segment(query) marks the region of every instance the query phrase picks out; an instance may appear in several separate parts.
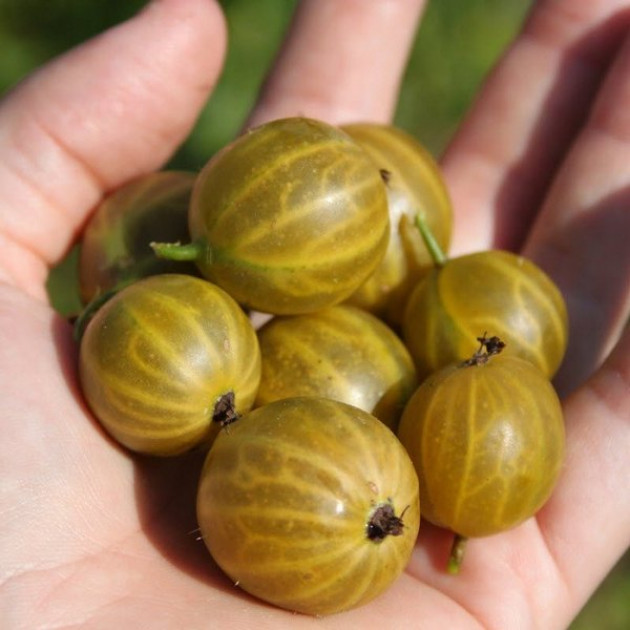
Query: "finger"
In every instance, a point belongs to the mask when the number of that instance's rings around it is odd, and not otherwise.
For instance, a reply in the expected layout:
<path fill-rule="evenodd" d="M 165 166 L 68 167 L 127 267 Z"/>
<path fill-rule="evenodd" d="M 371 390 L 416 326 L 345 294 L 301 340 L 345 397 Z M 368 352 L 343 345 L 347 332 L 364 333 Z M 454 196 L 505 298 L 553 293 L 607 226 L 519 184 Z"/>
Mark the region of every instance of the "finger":
<path fill-rule="evenodd" d="M 224 53 L 225 37 L 223 18 L 217 5 L 209 0 L 154 0 L 137 16 L 55 60 L 18 86 L 3 102 L 0 111 L 0 278 L 43 299 L 47 268 L 65 253 L 88 212 L 106 191 L 135 176 L 160 167 L 189 132 L 219 73 Z"/>
<path fill-rule="evenodd" d="M 361 0 L 303 0 L 298 6 L 290 29 L 248 122 L 248 127 L 276 118 L 300 115 L 316 118 L 337 124 L 363 120 L 389 122 L 396 104 L 400 82 L 414 37 L 418 20 L 426 0 L 380 0 L 376 2 L 365 2 Z"/>
<path fill-rule="evenodd" d="M 542 265 L 557 282 L 567 301 L 570 318 L 570 344 L 562 367 L 556 378 L 557 387 L 563 392 L 571 391 L 599 366 L 616 341 L 630 314 L 630 174 L 627 166 L 630 161 L 630 121 L 627 104 L 630 99 L 630 37 L 623 46 L 604 83 L 585 128 L 578 137 L 557 177 L 523 252 Z"/>
<path fill-rule="evenodd" d="M 492 247 L 518 249 L 545 195 L 556 168 L 568 149 L 576 132 L 584 122 L 600 82 L 628 27 L 630 16 L 626 1 L 593 2 L 589 0 L 546 0 L 537 2 L 520 35 L 489 77 L 477 100 L 444 156 L 442 163 L 455 208 L 455 232 L 452 251 L 458 253 Z"/>
<path fill-rule="evenodd" d="M 598 373 L 578 392 L 566 401 L 565 412 L 567 427 L 567 458 L 563 474 L 549 502 L 539 515 L 538 520 L 546 537 L 548 547 L 565 578 L 566 588 L 575 602 L 585 601 L 630 545 L 630 416 L 630 328 L 628 328 L 615 349 Z"/>

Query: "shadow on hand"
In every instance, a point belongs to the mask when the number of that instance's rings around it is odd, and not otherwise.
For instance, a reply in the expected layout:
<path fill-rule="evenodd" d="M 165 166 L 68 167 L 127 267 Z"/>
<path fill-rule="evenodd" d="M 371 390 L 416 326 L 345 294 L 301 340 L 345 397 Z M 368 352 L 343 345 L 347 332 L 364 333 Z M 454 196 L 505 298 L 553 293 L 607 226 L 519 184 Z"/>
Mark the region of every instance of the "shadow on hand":
<path fill-rule="evenodd" d="M 233 593 L 234 586 L 212 559 L 200 536 L 196 518 L 196 494 L 198 481 L 206 451 L 193 451 L 184 455 L 170 458 L 135 457 L 135 493 L 140 522 L 146 536 L 160 553 L 174 566 L 183 571 L 216 588 Z"/>
<path fill-rule="evenodd" d="M 561 395 L 567 395 L 592 374 L 601 364 L 614 345 L 627 322 L 630 291 L 630 185 L 628 187 L 600 200 L 594 205 L 581 209 L 565 224 L 553 234 L 543 235 L 543 242 L 536 247 L 535 259 L 551 276 L 558 285 L 566 301 L 569 314 L 569 345 L 562 365 L 554 381 Z"/>
<path fill-rule="evenodd" d="M 498 193 L 494 209 L 495 220 L 494 247 L 516 251 L 520 249 L 542 205 L 559 166 L 571 149 L 576 135 L 587 121 L 599 88 L 611 63 L 626 37 L 630 23 L 630 11 L 626 8 L 618 11 L 611 17 L 579 38 L 564 54 L 555 68 L 549 75 L 553 82 L 548 89 L 545 102 L 538 108 L 540 113 L 532 128 L 527 145 L 522 149 L 519 159 L 510 166 Z"/>

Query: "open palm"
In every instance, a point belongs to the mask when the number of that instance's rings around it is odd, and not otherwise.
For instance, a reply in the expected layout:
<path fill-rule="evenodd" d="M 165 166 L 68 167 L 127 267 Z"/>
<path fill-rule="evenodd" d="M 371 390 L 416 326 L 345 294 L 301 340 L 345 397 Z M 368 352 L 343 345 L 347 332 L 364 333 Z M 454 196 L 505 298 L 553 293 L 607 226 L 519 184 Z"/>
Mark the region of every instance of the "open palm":
<path fill-rule="evenodd" d="M 65 255 L 89 212 L 105 192 L 136 176 L 160 168 L 190 130 L 221 69 L 226 33 L 221 13 L 211 0 L 155 0 L 138 16 L 46 66 L 7 95 L 0 107 L 0 354 L 1 387 L 0 604 L 4 628 L 74 627 L 105 628 L 301 628 L 314 622 L 255 601 L 233 585 L 214 566 L 195 530 L 194 497 L 200 455 L 168 460 L 132 457 L 110 441 L 85 409 L 76 381 L 76 351 L 68 324 L 48 306 L 44 285 L 49 267 Z M 551 273 L 568 300 L 572 341 L 556 385 L 565 396 L 569 456 L 558 488 L 539 515 L 513 531 L 470 543 L 462 572 L 457 578 L 443 572 L 451 537 L 425 524 L 408 570 L 387 593 L 365 607 L 318 621 L 321 628 L 564 628 L 630 543 L 630 340 L 626 324 L 630 308 L 630 116 L 630 42 L 623 43 L 630 20 L 626 1 L 539 0 L 524 29 L 491 77 L 444 157 L 443 166 L 456 210 L 455 253 L 495 246 L 522 251 Z M 336 123 L 364 120 L 389 121 L 423 1 L 339 2 L 335 0 L 304 0 L 249 123 L 300 113 Z"/>

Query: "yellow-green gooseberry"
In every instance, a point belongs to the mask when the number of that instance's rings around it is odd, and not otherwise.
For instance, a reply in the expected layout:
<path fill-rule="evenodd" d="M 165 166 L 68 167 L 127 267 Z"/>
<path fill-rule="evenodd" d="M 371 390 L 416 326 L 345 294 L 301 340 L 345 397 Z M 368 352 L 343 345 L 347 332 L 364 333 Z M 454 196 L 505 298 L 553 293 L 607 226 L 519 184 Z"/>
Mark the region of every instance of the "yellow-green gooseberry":
<path fill-rule="evenodd" d="M 351 405 L 319 397 L 300 397 L 280 400 L 258 408 L 241 417 L 218 435 L 206 458 L 198 487 L 197 513 L 201 536 L 213 558 L 237 587 L 266 602 L 291 611 L 322 616 L 361 606 L 381 594 L 398 578 L 409 562 L 419 529 L 420 507 L 417 476 L 407 453 L 392 432 L 377 418 Z"/>
<path fill-rule="evenodd" d="M 405 404 L 417 385 L 416 371 L 411 356 L 398 336 L 384 323 L 375 316 L 361 309 L 347 305 L 338 305 L 309 314 L 275 317 L 258 330 L 262 361 L 262 374 L 256 402 L 258 406 L 280 399 L 296 396 L 322 396 L 351 404 L 373 414 L 394 431 Z"/>
<path fill-rule="evenodd" d="M 343 130 L 359 143 L 385 175 L 390 222 L 390 236 L 387 250 L 382 261 L 372 275 L 353 293 L 348 302 L 370 311 L 397 328 L 401 325 L 406 302 L 412 289 L 418 281 L 433 265 L 434 261 L 414 222 L 416 214 L 420 213 L 443 251 L 447 251 L 450 244 L 453 216 L 450 198 L 439 166 L 429 151 L 411 135 L 396 126 L 371 123 L 355 123 L 342 126 Z"/>
<path fill-rule="evenodd" d="M 424 518 L 457 534 L 449 568 L 456 573 L 462 560 L 463 544 L 467 538 L 487 536 L 513 528 L 535 514 L 549 498 L 556 484 L 563 465 L 565 448 L 565 431 L 560 401 L 549 379 L 530 362 L 513 355 L 498 354 L 504 345 L 497 336 L 479 338 L 482 345 L 469 360 L 444 367 L 424 380 L 410 399 L 402 415 L 397 433 L 415 465 L 419 477 Z"/>
<path fill-rule="evenodd" d="M 436 258 L 436 266 L 416 285 L 409 298 L 405 311 L 402 332 L 404 340 L 416 364 L 420 379 L 451 362 L 464 360 L 475 351 L 476 338 L 482 331 L 491 331 L 506 343 L 504 354 L 519 356 L 533 363 L 550 379 L 560 366 L 568 344 L 568 317 L 564 298 L 553 280 L 534 262 L 520 255 L 502 250 L 487 250 L 447 259 L 437 246 L 431 246 Z M 430 232 L 418 217 L 418 225 L 430 239 Z"/>
<path fill-rule="evenodd" d="M 260 378 L 260 353 L 256 334 L 247 317 L 238 304 L 220 288 L 200 278 L 177 274 L 163 274 L 145 278 L 125 287 L 99 308 L 87 325 L 80 343 L 79 372 L 81 385 L 87 404 L 108 433 L 124 446 L 134 451 L 155 455 L 177 455 L 198 445 L 211 443 L 222 426 L 250 409 L 253 404 Z"/>
<path fill-rule="evenodd" d="M 189 217 L 189 226 L 192 243 L 184 245 L 154 243 L 154 249 L 159 256 L 195 260 L 203 275 L 223 288 L 244 306 L 259 311 L 277 314 L 295 314 L 314 311 L 343 301 L 372 273 L 384 255 L 389 237 L 389 219 L 385 184 L 379 171 L 357 142 L 336 127 L 317 120 L 297 117 L 272 121 L 242 135 L 212 158 L 199 174 L 194 188 Z"/>

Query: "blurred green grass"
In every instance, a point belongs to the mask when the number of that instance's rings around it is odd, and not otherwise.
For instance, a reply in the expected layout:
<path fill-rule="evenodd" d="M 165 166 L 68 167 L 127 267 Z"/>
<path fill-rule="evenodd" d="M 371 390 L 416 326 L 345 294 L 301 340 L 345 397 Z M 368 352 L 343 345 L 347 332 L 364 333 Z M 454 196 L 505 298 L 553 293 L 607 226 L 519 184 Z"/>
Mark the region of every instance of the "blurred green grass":
<path fill-rule="evenodd" d="M 441 153 L 491 66 L 517 31 L 531 2 L 523 0 L 433 0 L 429 6 L 412 50 L 394 122 L 417 137 L 437 156 Z M 237 133 L 255 98 L 266 71 L 274 56 L 298 0 L 222 0 L 229 27 L 230 44 L 224 72 L 212 97 L 203 111 L 193 132 L 174 156 L 169 166 L 195 170 Z M 4 92 L 37 66 L 81 41 L 130 16 L 145 3 L 141 0 L 0 0 L 0 93 Z M 571 626 L 571 630 L 627 630 L 630 626 L 630 554 L 626 554 Z M 54 305 L 63 313 L 73 313 L 79 306 L 76 294 L 76 253 L 76 248 L 50 275 L 49 288 Z"/>

